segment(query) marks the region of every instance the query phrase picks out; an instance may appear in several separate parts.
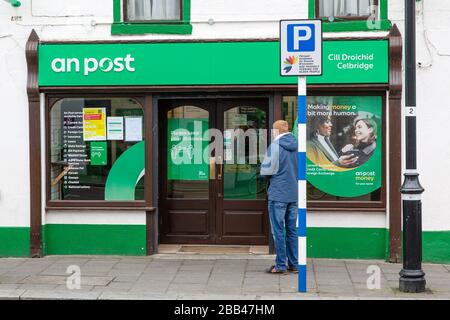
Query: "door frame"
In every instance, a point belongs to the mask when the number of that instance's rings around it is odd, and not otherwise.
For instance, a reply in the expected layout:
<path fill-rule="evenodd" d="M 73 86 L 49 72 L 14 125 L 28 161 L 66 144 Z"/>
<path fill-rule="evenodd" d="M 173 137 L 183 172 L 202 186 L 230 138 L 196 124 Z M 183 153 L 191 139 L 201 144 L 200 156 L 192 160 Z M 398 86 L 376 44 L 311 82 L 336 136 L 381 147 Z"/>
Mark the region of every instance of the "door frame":
<path fill-rule="evenodd" d="M 185 93 L 181 92 L 177 93 L 156 93 L 152 95 L 152 122 L 153 142 L 152 146 L 153 154 L 153 164 L 152 168 L 153 174 L 152 178 L 153 189 L 153 198 L 157 207 L 157 212 L 155 218 L 155 227 L 154 229 L 157 249 L 161 241 L 161 229 L 162 225 L 160 217 L 161 213 L 159 209 L 161 191 L 160 193 L 160 157 L 159 153 L 160 149 L 160 133 L 162 129 L 159 118 L 161 109 L 160 104 L 160 100 L 209 99 L 213 100 L 222 99 L 241 99 L 264 98 L 268 99 L 268 118 L 267 123 L 269 128 L 274 121 L 274 112 L 275 108 L 274 103 L 275 99 L 274 92 L 270 91 L 262 92 L 249 92 L 245 91 L 227 92 L 221 92 L 215 93 L 204 91 L 206 92 Z M 269 247 L 273 247 L 271 239 L 272 239 L 270 227 L 268 233 L 268 243 Z M 269 134 L 268 139 L 268 144 L 270 144 L 272 138 Z"/>

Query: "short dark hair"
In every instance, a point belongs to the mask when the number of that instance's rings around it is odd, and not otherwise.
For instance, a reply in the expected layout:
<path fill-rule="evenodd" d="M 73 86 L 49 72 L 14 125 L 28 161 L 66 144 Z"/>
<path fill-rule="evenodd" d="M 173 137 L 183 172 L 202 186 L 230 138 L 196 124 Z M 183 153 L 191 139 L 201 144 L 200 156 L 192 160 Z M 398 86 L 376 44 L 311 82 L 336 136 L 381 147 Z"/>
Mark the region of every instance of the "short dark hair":
<path fill-rule="evenodd" d="M 318 115 L 313 117 L 312 120 L 312 125 L 315 130 L 318 130 L 320 126 L 324 124 L 325 122 L 330 121 L 331 121 L 331 115 L 329 114 L 327 115 Z"/>

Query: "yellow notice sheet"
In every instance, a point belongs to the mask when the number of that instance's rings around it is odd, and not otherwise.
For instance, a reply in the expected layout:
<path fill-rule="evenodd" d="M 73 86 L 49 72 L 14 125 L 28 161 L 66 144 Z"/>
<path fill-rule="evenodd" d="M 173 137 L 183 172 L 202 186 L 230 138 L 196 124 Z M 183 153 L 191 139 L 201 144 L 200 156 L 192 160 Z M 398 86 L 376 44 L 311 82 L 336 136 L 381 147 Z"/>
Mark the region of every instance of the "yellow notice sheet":
<path fill-rule="evenodd" d="M 83 108 L 83 137 L 84 141 L 102 141 L 106 140 L 106 108 Z"/>

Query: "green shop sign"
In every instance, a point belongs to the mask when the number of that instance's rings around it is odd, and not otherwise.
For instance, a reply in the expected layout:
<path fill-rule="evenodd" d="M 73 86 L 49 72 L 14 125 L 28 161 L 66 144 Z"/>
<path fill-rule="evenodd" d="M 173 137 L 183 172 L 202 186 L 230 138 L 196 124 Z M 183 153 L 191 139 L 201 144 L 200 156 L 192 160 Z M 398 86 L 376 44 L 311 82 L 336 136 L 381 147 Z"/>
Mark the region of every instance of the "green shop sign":
<path fill-rule="evenodd" d="M 101 44 L 39 44 L 39 86 L 80 86 L 137 85 L 197 85 L 296 84 L 296 77 L 280 77 L 279 72 L 279 43 L 274 41 L 263 41 L 259 42 L 229 42 L 153 43 Z M 330 40 L 323 43 L 323 75 L 319 77 L 308 77 L 308 83 L 316 84 L 388 83 L 388 40 Z"/>

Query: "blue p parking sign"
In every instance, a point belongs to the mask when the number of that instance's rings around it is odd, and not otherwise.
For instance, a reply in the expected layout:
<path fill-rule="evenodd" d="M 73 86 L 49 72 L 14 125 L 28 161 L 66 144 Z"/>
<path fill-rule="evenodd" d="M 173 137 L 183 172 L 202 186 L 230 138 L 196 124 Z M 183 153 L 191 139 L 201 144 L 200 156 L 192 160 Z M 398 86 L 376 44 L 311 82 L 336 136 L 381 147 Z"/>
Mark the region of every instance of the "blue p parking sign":
<path fill-rule="evenodd" d="M 281 59 L 280 63 L 281 71 L 281 76 L 309 76 L 322 74 L 322 26 L 320 20 L 282 20 L 280 23 L 280 43 Z"/>
<path fill-rule="evenodd" d="M 315 52 L 315 24 L 289 24 L 287 27 L 287 50 L 290 52 Z"/>

